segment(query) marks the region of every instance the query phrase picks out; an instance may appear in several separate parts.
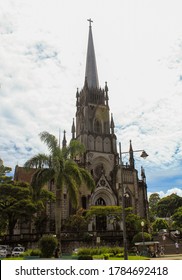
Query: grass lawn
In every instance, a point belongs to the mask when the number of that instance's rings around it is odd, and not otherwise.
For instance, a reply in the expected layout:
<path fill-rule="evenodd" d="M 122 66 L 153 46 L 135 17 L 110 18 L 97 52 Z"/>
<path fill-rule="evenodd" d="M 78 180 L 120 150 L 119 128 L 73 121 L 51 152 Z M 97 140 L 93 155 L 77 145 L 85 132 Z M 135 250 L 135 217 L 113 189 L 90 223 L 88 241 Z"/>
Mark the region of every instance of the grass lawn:
<path fill-rule="evenodd" d="M 128 256 L 128 260 L 149 260 L 149 258 L 148 257 L 140 256 Z M 109 260 L 124 260 L 124 258 L 118 257 L 109 257 Z M 103 259 L 103 256 L 99 255 L 96 255 L 92 257 L 94 258 L 92 259 L 96 260 L 97 259 L 98 260 Z"/>
<path fill-rule="evenodd" d="M 140 256 L 128 256 L 128 260 L 149 260 L 149 258 L 148 257 Z M 25 258 L 21 257 L 10 257 L 6 258 L 0 258 L 0 260 L 26 260 Z M 77 259 L 77 256 L 73 255 L 69 255 L 65 258 L 63 257 L 62 259 L 69 259 L 67 260 Z M 101 260 L 103 259 L 103 255 L 94 255 L 93 258 L 95 260 Z M 123 258 L 119 257 L 109 257 L 109 260 L 124 260 Z M 33 256 L 31 259 L 33 260 Z M 35 259 L 37 259 L 36 256 Z M 38 259 L 41 260 L 41 258 Z"/>

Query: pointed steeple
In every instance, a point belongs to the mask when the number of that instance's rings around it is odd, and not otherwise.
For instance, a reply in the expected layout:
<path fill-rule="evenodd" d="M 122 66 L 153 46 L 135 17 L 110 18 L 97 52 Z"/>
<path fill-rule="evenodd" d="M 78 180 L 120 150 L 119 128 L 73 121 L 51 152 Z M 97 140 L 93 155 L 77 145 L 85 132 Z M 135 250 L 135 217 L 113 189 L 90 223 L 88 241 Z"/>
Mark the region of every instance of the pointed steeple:
<path fill-rule="evenodd" d="M 66 131 L 64 129 L 64 134 L 62 142 L 62 146 L 63 148 L 66 147 L 67 143 L 66 136 Z"/>
<path fill-rule="evenodd" d="M 88 44 L 87 51 L 86 66 L 85 77 L 87 81 L 88 87 L 89 88 L 93 87 L 94 88 L 98 88 L 99 90 L 99 85 L 97 69 L 95 53 L 94 46 L 93 42 L 92 29 L 91 23 L 94 22 L 90 19 L 88 19 L 89 23 L 89 29 Z"/>
<path fill-rule="evenodd" d="M 73 117 L 72 130 L 71 128 L 72 136 L 72 140 L 76 139 L 75 138 L 75 133 L 76 131 L 75 126 L 74 119 Z"/>
<path fill-rule="evenodd" d="M 132 143 L 130 139 L 129 155 L 129 159 L 130 167 L 133 168 L 135 167 L 134 161 L 134 157 L 133 152 Z"/>
<path fill-rule="evenodd" d="M 111 133 L 114 134 L 114 129 L 115 127 L 113 118 L 113 114 L 111 114 L 111 126 L 110 124 L 111 129 Z"/>

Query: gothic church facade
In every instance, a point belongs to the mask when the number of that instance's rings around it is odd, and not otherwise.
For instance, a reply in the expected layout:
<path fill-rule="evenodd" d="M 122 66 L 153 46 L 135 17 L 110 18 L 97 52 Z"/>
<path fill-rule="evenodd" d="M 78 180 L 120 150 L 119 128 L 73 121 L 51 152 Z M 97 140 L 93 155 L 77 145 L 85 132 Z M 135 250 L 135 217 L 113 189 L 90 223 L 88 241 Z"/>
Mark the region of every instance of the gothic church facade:
<path fill-rule="evenodd" d="M 147 187 L 144 169 L 141 170 L 141 179 L 139 179 L 138 172 L 135 168 L 134 159 L 134 155 L 131 141 L 130 141 L 128 154 L 129 156 L 129 164 L 123 165 L 121 158 L 121 154 L 117 150 L 117 138 L 115 134 L 115 128 L 113 116 L 110 112 L 109 103 L 109 90 L 106 82 L 103 89 L 100 87 L 99 83 L 92 31 L 91 20 L 89 20 L 89 29 L 85 75 L 83 88 L 79 91 L 77 88 L 76 97 L 76 123 L 73 119 L 72 130 L 72 139 L 76 139 L 85 145 L 85 154 L 80 160 L 82 165 L 90 171 L 96 183 L 96 187 L 93 193 L 89 192 L 83 185 L 80 191 L 80 207 L 87 209 L 91 206 L 101 205 L 102 206 L 118 206 L 122 204 L 121 197 L 122 192 L 124 189 L 125 207 L 132 207 L 134 213 L 144 218 L 148 217 Z M 70 201 L 65 189 L 62 199 L 62 215 L 63 219 L 68 218 L 71 213 Z M 107 220 L 103 223 L 99 219 L 95 219 L 95 226 L 97 230 L 109 230 L 110 226 Z M 17 166 L 15 172 L 15 180 L 24 180 L 25 172 L 23 168 Z M 52 222 L 54 219 L 54 205 L 47 206 L 47 213 Z M 50 182 L 47 189 L 54 191 L 54 187 Z M 66 138 L 64 132 L 63 145 L 66 145 Z M 32 180 L 30 175 L 27 181 Z M 50 227 L 46 230 L 51 230 Z"/>

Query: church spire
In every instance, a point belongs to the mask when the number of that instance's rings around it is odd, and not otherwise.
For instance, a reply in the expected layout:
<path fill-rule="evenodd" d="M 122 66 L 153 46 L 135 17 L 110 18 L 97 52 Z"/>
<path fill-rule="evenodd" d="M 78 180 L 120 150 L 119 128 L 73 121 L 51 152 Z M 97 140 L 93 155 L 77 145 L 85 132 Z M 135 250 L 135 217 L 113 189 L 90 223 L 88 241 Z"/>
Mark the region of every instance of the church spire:
<path fill-rule="evenodd" d="M 134 161 L 134 157 L 133 152 L 132 143 L 130 139 L 129 155 L 129 157 L 130 167 L 133 168 L 135 167 Z"/>
<path fill-rule="evenodd" d="M 76 139 L 75 138 L 75 133 L 76 131 L 75 126 L 74 119 L 73 117 L 72 130 L 71 128 L 72 136 L 72 140 Z"/>
<path fill-rule="evenodd" d="M 62 146 L 63 148 L 66 147 L 67 143 L 66 136 L 66 131 L 64 129 L 64 134 L 62 142 Z"/>
<path fill-rule="evenodd" d="M 94 22 L 90 19 L 88 19 L 89 23 L 89 29 L 88 44 L 87 51 L 86 66 L 85 77 L 87 81 L 88 87 L 91 88 L 91 87 L 95 88 L 99 88 L 99 84 L 98 77 L 96 61 L 94 46 L 93 41 L 92 31 L 92 27 L 91 23 Z"/>

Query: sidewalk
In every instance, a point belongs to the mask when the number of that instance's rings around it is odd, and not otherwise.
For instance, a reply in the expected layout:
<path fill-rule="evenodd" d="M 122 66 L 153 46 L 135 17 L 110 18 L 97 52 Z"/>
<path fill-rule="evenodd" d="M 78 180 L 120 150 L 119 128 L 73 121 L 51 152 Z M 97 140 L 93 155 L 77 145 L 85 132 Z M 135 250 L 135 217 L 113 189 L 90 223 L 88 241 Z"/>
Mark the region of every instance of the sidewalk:
<path fill-rule="evenodd" d="M 171 255 L 166 254 L 168 255 L 164 255 L 157 258 L 151 258 L 151 260 L 182 260 L 182 254 L 169 254 Z"/>

